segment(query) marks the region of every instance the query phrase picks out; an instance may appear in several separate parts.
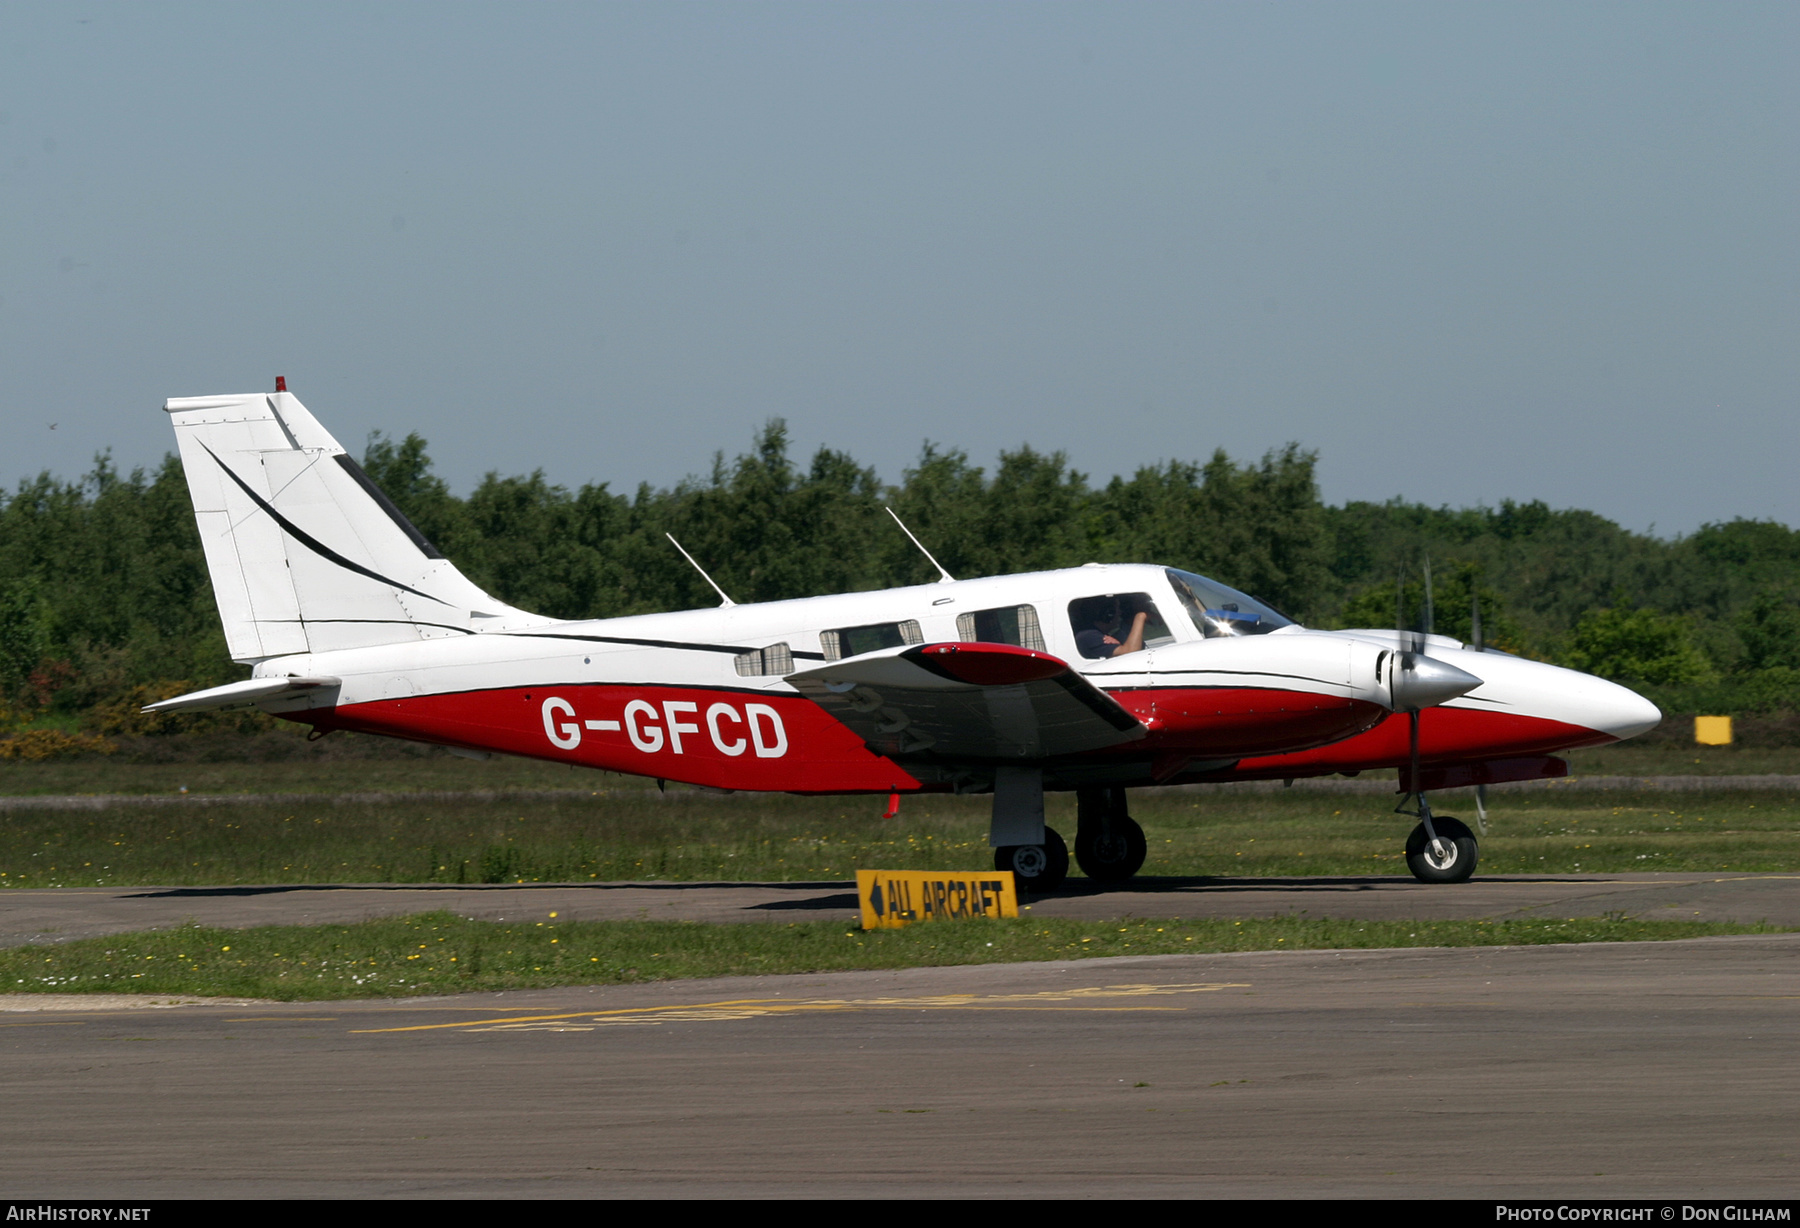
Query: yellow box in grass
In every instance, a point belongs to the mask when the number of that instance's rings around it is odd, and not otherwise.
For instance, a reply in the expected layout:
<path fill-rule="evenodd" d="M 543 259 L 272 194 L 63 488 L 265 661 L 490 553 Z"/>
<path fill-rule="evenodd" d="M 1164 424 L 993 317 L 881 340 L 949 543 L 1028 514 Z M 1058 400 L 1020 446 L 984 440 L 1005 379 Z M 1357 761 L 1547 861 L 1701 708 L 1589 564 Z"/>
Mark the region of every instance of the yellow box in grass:
<path fill-rule="evenodd" d="M 919 921 L 1018 916 L 1018 900 L 1013 871 L 945 872 L 858 870 L 856 879 L 863 929 L 898 928 Z"/>
<path fill-rule="evenodd" d="M 1728 716 L 1695 716 L 1695 742 L 1700 745 L 1715 746 L 1729 745 L 1733 742 L 1732 725 L 1732 717 Z"/>

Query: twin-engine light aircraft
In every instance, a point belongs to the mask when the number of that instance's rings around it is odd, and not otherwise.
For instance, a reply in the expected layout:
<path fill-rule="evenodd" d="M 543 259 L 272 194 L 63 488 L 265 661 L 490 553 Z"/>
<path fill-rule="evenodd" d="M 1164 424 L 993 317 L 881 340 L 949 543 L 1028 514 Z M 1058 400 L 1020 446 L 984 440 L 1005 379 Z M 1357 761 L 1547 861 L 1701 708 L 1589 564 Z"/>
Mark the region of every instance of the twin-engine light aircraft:
<path fill-rule="evenodd" d="M 1145 861 L 1145 836 L 1126 808 L 1131 786 L 1301 777 L 1396 767 L 1419 822 L 1406 844 L 1410 869 L 1424 881 L 1461 881 L 1473 872 L 1479 848 L 1466 825 L 1430 813 L 1427 790 L 1565 773 L 1551 752 L 1626 739 L 1657 724 L 1659 711 L 1632 691 L 1594 677 L 1433 636 L 1390 631 L 1324 632 L 1301 627 L 1254 598 L 1201 576 L 1166 566 L 1106 565 L 959 581 L 894 589 L 603 620 L 555 620 L 510 607 L 480 590 L 430 544 L 279 380 L 277 392 L 168 400 L 229 651 L 254 677 L 150 705 L 151 712 L 250 705 L 321 731 L 350 730 L 599 768 L 716 789 L 893 795 L 921 792 L 991 793 L 994 860 L 1027 890 L 1052 890 L 1069 870 L 1064 839 L 1044 823 L 1045 790 L 1075 790 L 1079 805 L 1074 857 L 1090 879 L 1124 881 Z"/>

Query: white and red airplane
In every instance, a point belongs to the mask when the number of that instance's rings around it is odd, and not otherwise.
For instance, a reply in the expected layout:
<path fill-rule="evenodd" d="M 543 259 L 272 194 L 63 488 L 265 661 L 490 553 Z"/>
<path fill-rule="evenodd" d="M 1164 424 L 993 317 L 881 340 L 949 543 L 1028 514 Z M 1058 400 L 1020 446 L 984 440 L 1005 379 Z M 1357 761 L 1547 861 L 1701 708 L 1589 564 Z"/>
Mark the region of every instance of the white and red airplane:
<path fill-rule="evenodd" d="M 599 620 L 555 620 L 511 607 L 480 590 L 420 534 L 280 380 L 276 392 L 168 400 L 229 651 L 254 677 L 150 705 L 153 712 L 251 705 L 324 732 L 343 729 L 575 764 L 719 789 L 893 795 L 927 791 L 993 794 L 994 859 L 1028 890 L 1051 890 L 1068 872 L 1066 844 L 1044 821 L 1045 790 L 1078 792 L 1077 862 L 1092 879 L 1119 881 L 1137 872 L 1145 857 L 1144 833 L 1126 812 L 1126 788 L 1183 782 L 1289 778 L 1397 767 L 1420 822 L 1407 842 L 1409 867 L 1425 881 L 1466 880 L 1479 854 L 1473 833 L 1455 819 L 1431 816 L 1426 790 L 1566 773 L 1551 752 L 1623 740 L 1656 725 L 1661 713 L 1636 693 L 1595 677 L 1438 637 L 1391 631 L 1318 631 L 1300 626 L 1251 597 L 1196 574 L 1153 565 L 1104 565 L 959 581 L 876 591 Z"/>

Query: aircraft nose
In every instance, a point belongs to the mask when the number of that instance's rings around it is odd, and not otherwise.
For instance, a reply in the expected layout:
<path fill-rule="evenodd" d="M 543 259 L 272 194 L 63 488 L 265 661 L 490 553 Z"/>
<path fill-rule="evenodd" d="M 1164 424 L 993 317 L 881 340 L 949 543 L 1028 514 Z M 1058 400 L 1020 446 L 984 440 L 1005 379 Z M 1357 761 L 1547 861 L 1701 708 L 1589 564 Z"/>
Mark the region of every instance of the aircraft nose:
<path fill-rule="evenodd" d="M 1617 684 L 1606 683 L 1607 691 L 1604 697 L 1603 712 L 1599 729 L 1623 741 L 1654 728 L 1664 716 L 1655 705 L 1637 693 Z"/>

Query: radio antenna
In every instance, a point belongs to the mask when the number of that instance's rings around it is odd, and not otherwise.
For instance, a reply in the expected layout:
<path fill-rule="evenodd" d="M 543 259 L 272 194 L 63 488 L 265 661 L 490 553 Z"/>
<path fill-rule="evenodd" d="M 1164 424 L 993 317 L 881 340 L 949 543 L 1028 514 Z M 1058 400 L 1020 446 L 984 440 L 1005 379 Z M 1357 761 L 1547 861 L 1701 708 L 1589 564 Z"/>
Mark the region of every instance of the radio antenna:
<path fill-rule="evenodd" d="M 884 508 L 911 541 L 925 556 L 939 573 L 941 578 L 937 583 L 955 583 L 954 579 L 931 554 L 890 507 Z"/>
<path fill-rule="evenodd" d="M 721 608 L 733 607 L 736 603 L 732 601 L 710 576 L 693 558 L 670 533 L 665 532 L 666 537 L 722 599 Z"/>

